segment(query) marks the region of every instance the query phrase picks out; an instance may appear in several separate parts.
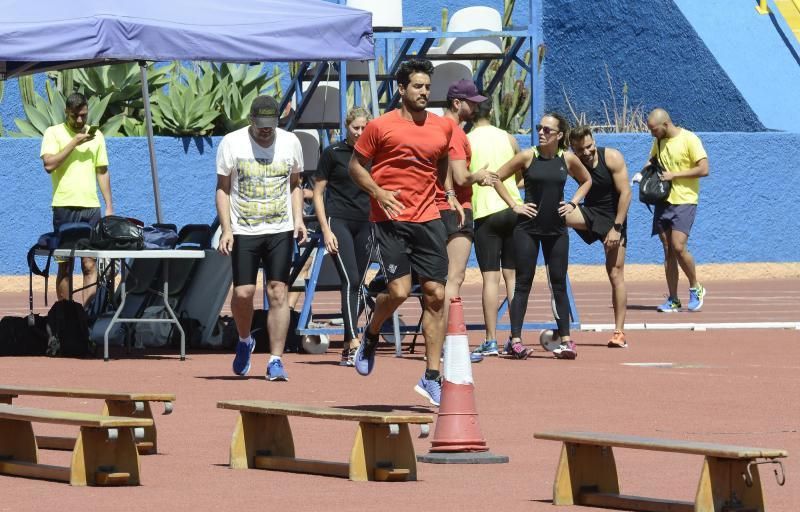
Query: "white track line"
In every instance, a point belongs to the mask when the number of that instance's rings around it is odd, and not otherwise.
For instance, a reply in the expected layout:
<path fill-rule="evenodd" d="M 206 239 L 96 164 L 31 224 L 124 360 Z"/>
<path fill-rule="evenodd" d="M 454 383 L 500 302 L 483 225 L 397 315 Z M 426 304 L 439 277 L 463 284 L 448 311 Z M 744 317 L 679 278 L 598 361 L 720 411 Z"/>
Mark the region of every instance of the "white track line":
<path fill-rule="evenodd" d="M 717 323 L 643 323 L 625 324 L 625 330 L 687 330 L 704 331 L 708 329 L 787 329 L 800 330 L 800 322 L 721 322 Z M 581 331 L 613 331 L 615 328 L 615 324 L 581 324 Z"/>

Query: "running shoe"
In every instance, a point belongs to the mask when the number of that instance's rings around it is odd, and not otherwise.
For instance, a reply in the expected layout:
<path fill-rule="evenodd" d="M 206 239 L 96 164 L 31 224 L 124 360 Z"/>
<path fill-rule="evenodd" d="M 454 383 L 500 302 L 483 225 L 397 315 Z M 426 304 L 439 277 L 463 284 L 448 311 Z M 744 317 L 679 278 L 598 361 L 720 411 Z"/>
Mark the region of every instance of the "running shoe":
<path fill-rule="evenodd" d="M 369 375 L 374 368 L 375 354 L 378 342 L 377 339 L 373 342 L 367 340 L 366 333 L 357 349 L 354 358 L 354 366 L 356 370 L 360 375 L 365 376 Z"/>
<path fill-rule="evenodd" d="M 341 354 L 341 359 L 339 365 L 341 366 L 354 367 L 355 354 L 357 350 L 356 348 L 344 348 Z"/>
<path fill-rule="evenodd" d="M 232 367 L 235 374 L 240 376 L 244 376 L 248 373 L 251 366 L 251 355 L 255 348 L 255 342 L 251 337 L 248 342 L 239 341 L 236 345 L 236 352 Z"/>
<path fill-rule="evenodd" d="M 666 301 L 662 304 L 657 307 L 657 311 L 667 313 L 679 312 L 682 306 L 680 300 L 676 298 L 668 297 Z"/>
<path fill-rule="evenodd" d="M 627 348 L 627 345 L 624 332 L 619 330 L 615 330 L 612 336 L 609 340 L 607 346 L 610 348 Z"/>
<path fill-rule="evenodd" d="M 283 365 L 281 359 L 276 359 L 269 363 L 267 367 L 266 378 L 270 381 L 288 381 L 288 377 L 285 370 Z"/>
<path fill-rule="evenodd" d="M 555 349 L 553 352 L 555 358 L 562 359 L 568 359 L 573 360 L 577 358 L 577 350 L 576 345 L 573 341 L 569 341 L 561 344 L 559 348 Z"/>
<path fill-rule="evenodd" d="M 472 351 L 473 353 L 480 354 L 484 356 L 493 355 L 499 355 L 498 345 L 496 340 L 487 340 Z"/>
<path fill-rule="evenodd" d="M 689 311 L 694 312 L 700 311 L 702 307 L 704 302 L 704 298 L 706 294 L 706 290 L 703 286 L 698 283 L 698 287 L 689 289 L 690 294 L 690 298 L 687 307 Z"/>
<path fill-rule="evenodd" d="M 480 363 L 484 358 L 483 354 L 475 352 L 471 352 L 473 353 L 470 353 L 470 359 L 471 363 Z"/>
<path fill-rule="evenodd" d="M 512 353 L 512 342 L 510 338 L 509 338 L 504 345 L 503 354 L 507 355 L 511 355 Z"/>
<path fill-rule="evenodd" d="M 521 342 L 517 342 L 512 344 L 511 349 L 511 354 L 514 358 L 522 360 L 527 359 L 530 354 L 530 350 L 524 346 Z"/>
<path fill-rule="evenodd" d="M 440 405 L 441 393 L 441 378 L 433 380 L 426 379 L 425 379 L 424 375 L 413 389 L 419 394 L 428 400 L 433 405 L 438 407 Z"/>

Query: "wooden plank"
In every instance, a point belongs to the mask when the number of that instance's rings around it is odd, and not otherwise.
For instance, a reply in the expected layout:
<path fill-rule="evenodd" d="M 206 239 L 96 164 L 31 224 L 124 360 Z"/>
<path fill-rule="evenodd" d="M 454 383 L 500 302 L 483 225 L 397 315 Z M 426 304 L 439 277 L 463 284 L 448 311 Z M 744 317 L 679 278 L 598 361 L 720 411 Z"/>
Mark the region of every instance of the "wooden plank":
<path fill-rule="evenodd" d="M 70 483 L 77 486 L 88 485 L 93 485 L 97 483 L 98 473 L 124 473 L 128 475 L 126 485 L 140 485 L 140 469 L 138 452 L 136 447 L 132 428 L 120 428 L 118 437 L 114 440 L 108 440 L 104 429 L 82 427 L 80 431 L 72 458 Z"/>
<path fill-rule="evenodd" d="M 169 393 L 156 393 L 122 392 L 69 388 L 57 388 L 4 385 L 0 387 L 0 395 L 22 395 L 43 396 L 99 399 L 110 400 L 147 401 L 158 401 L 163 402 L 176 400 L 175 394 Z"/>
<path fill-rule="evenodd" d="M 620 447 L 627 448 L 711 456 L 715 457 L 733 459 L 776 458 L 788 457 L 787 450 L 762 448 L 689 441 L 653 438 L 607 433 L 585 432 L 566 432 L 540 432 L 534 434 L 534 438 L 579 444 Z"/>
<path fill-rule="evenodd" d="M 38 448 L 43 449 L 72 451 L 75 445 L 76 439 L 75 437 L 52 436 L 36 436 L 36 440 Z"/>
<path fill-rule="evenodd" d="M 608 493 L 601 493 L 589 492 L 587 493 L 580 493 L 577 498 L 576 504 L 594 507 L 622 509 L 623 510 L 633 510 L 645 512 L 695 512 L 694 504 L 690 502 L 678 501 L 674 501 Z"/>
<path fill-rule="evenodd" d="M 119 472 L 112 472 L 98 471 L 95 475 L 95 484 L 101 486 L 109 486 L 128 485 L 131 476 L 129 473 Z"/>
<path fill-rule="evenodd" d="M 294 458 L 295 454 L 293 438 L 288 418 L 284 415 L 271 415 L 250 413 L 244 411 L 239 414 L 232 438 L 230 452 L 230 468 L 235 469 L 245 469 L 254 467 L 254 460 L 257 455 L 269 455 Z"/>
<path fill-rule="evenodd" d="M 340 462 L 334 462 L 306 459 L 300 459 L 292 457 L 271 456 L 259 455 L 255 457 L 255 467 L 261 469 L 332 476 L 347 478 L 349 474 L 349 464 Z"/>
<path fill-rule="evenodd" d="M 154 422 L 150 419 L 110 416 L 105 416 L 94 414 L 72 412 L 23 407 L 17 407 L 12 405 L 0 404 L 0 418 L 13 420 L 43 423 L 51 423 L 100 428 L 143 427 L 151 426 Z"/>
<path fill-rule="evenodd" d="M 249 400 L 234 400 L 232 401 L 222 401 L 217 404 L 218 408 L 235 410 L 256 413 L 306 417 L 323 419 L 357 421 L 364 423 L 386 424 L 397 423 L 425 424 L 434 422 L 433 416 L 424 415 L 390 414 L 377 411 L 354 410 L 342 408 L 320 407 L 269 401 Z"/>
<path fill-rule="evenodd" d="M 0 460 L 0 473 L 10 475 L 68 482 L 70 481 L 70 469 L 66 467 L 54 466 L 22 461 L 12 461 Z"/>
<path fill-rule="evenodd" d="M 374 474 L 374 479 L 377 481 L 404 481 L 408 480 L 410 473 L 410 469 L 376 468 Z"/>

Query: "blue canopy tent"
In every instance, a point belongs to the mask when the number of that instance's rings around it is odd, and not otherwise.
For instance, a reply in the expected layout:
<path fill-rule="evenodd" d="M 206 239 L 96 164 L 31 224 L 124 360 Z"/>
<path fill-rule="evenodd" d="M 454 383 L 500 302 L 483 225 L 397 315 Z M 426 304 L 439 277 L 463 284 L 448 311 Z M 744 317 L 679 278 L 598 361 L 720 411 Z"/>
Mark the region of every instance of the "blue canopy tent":
<path fill-rule="evenodd" d="M 199 60 L 222 62 L 245 62 L 315 60 L 373 60 L 374 56 L 371 13 L 319 0 L 195 0 L 191 2 L 176 2 L 161 0 L 89 0 L 22 2 L 18 0 L 0 0 L 0 80 L 45 71 L 133 61 L 140 63 L 157 222 L 162 221 L 146 76 L 146 61 Z"/>

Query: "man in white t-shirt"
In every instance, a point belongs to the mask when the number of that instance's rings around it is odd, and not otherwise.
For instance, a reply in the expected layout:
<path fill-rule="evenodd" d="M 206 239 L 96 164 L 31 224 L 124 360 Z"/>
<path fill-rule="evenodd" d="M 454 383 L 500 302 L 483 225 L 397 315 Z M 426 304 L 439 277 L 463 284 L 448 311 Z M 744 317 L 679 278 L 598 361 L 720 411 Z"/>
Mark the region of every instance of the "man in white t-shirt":
<path fill-rule="evenodd" d="M 289 327 L 290 311 L 287 299 L 295 237 L 300 243 L 306 239 L 307 233 L 302 214 L 303 198 L 300 186 L 303 161 L 301 144 L 294 134 L 278 128 L 279 110 L 277 101 L 269 96 L 259 96 L 252 102 L 249 126 L 230 133 L 223 138 L 218 148 L 216 165 L 217 171 L 216 206 L 222 229 L 219 245 L 219 252 L 231 256 L 234 284 L 231 308 L 239 336 L 233 367 L 234 374 L 245 376 L 250 368 L 250 359 L 255 343 L 250 334 L 258 269 L 263 268 L 267 282 L 266 290 L 270 311 L 266 326 L 270 342 L 270 356 L 265 377 L 271 381 L 288 381 L 281 359 Z"/>

